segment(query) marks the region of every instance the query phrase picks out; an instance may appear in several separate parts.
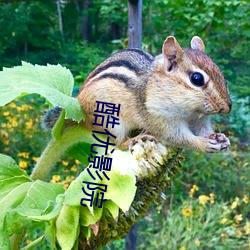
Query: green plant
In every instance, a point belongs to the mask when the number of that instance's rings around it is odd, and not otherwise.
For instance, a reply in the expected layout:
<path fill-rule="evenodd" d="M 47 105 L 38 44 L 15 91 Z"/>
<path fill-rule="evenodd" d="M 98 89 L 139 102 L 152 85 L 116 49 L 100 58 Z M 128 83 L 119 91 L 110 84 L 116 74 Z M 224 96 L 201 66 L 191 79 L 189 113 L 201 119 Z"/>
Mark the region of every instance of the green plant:
<path fill-rule="evenodd" d="M 117 147 L 115 153 L 111 156 L 113 160 L 112 168 L 109 173 L 109 177 L 93 184 L 110 186 L 105 192 L 106 201 L 102 206 L 103 198 L 94 190 L 93 202 L 97 204 L 94 208 L 91 204 L 81 205 L 82 200 L 88 200 L 90 195 L 81 191 L 91 186 L 93 181 L 86 168 L 75 178 L 68 180 L 69 185 L 65 185 L 66 191 L 59 183 L 60 175 L 53 175 L 51 183 L 46 182 L 49 178 L 52 170 L 62 155 L 66 153 L 78 159 L 84 163 L 88 163 L 88 150 L 95 141 L 91 132 L 76 122 L 84 119 L 84 113 L 77 99 L 71 97 L 73 89 L 73 78 L 69 70 L 59 65 L 35 66 L 27 63 L 11 69 L 4 69 L 0 74 L 0 105 L 4 105 L 21 95 L 36 93 L 46 98 L 47 102 L 62 107 L 61 113 L 52 131 L 52 138 L 39 158 L 36 162 L 30 176 L 20 168 L 27 168 L 32 156 L 29 152 L 20 152 L 16 155 L 21 159 L 18 166 L 11 157 L 0 154 L 0 182 L 1 188 L 0 199 L 3 204 L 0 214 L 0 249 L 18 249 L 24 244 L 24 249 L 33 248 L 41 244 L 47 239 L 52 249 L 56 248 L 58 243 L 62 249 L 75 249 L 80 248 L 89 249 L 100 247 L 113 239 L 117 239 L 129 229 L 145 212 L 152 202 L 156 200 L 161 191 L 169 185 L 170 180 L 180 168 L 180 160 L 177 149 L 166 148 L 159 144 L 148 142 L 143 146 L 135 145 L 133 155 L 126 151 L 122 152 Z M 36 227 L 40 229 L 33 232 L 31 236 L 36 237 L 32 242 L 28 241 L 22 243 L 26 229 Z M 9 119 L 9 111 L 5 110 L 4 115 L 5 123 L 4 127 L 11 129 L 7 122 L 12 121 L 12 126 L 19 123 L 15 120 Z M 75 125 L 64 127 L 64 121 L 68 118 L 75 120 Z M 9 134 L 2 130 L 1 131 L 6 140 L 2 144 L 9 146 Z M 29 105 L 17 106 L 18 111 L 32 109 Z M 68 165 L 68 161 L 62 161 L 62 165 Z M 73 165 L 70 169 L 76 171 L 77 167 Z M 24 122 L 31 128 L 33 123 Z M 108 139 L 104 136 L 98 137 L 103 140 Z M 105 151 L 97 150 L 100 155 Z M 12 103 L 12 108 L 17 107 Z"/>
<path fill-rule="evenodd" d="M 139 249 L 172 249 L 248 249 L 250 245 L 249 238 L 250 233 L 249 228 L 249 211 L 250 169 L 249 146 L 242 146 L 238 144 L 239 140 L 229 130 L 231 145 L 231 151 L 219 154 L 207 154 L 197 151 L 193 151 L 188 150 L 184 152 L 185 158 L 183 166 L 183 171 L 178 174 L 172 182 L 171 189 L 166 190 L 166 201 L 162 204 L 155 205 L 139 223 Z"/>
<path fill-rule="evenodd" d="M 164 215 L 155 213 L 153 217 L 146 217 L 146 222 L 151 225 L 141 232 L 142 240 L 140 242 L 138 249 L 191 249 L 247 249 L 249 246 L 250 223 L 246 216 L 247 216 L 248 199 L 237 199 L 231 203 L 217 202 L 212 192 L 210 195 L 200 195 L 196 198 L 185 198 L 181 206 L 176 209 L 168 209 Z M 194 193 L 198 191 L 193 191 Z"/>

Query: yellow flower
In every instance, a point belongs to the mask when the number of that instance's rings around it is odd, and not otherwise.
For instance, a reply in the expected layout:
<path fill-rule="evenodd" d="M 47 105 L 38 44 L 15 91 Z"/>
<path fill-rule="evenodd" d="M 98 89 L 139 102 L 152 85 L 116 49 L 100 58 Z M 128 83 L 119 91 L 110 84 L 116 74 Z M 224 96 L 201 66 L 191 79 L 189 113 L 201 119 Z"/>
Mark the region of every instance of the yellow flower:
<path fill-rule="evenodd" d="M 243 233 L 242 234 L 241 230 L 236 230 L 236 236 L 241 237 Z"/>
<path fill-rule="evenodd" d="M 38 161 L 39 157 L 32 157 L 33 161 L 36 162 Z"/>
<path fill-rule="evenodd" d="M 248 195 L 244 195 L 243 200 L 243 201 L 246 205 L 249 201 L 249 199 Z"/>
<path fill-rule="evenodd" d="M 10 151 L 10 147 L 5 147 L 4 150 L 4 152 L 9 152 Z"/>
<path fill-rule="evenodd" d="M 17 127 L 18 125 L 18 123 L 17 122 L 14 118 L 11 122 L 12 127 Z"/>
<path fill-rule="evenodd" d="M 69 163 L 66 161 L 62 160 L 62 164 L 65 166 L 68 166 Z"/>
<path fill-rule="evenodd" d="M 212 204 L 216 201 L 213 200 L 215 200 L 215 196 L 214 193 L 210 193 L 209 195 L 210 199 L 210 203 Z"/>
<path fill-rule="evenodd" d="M 220 224 L 225 224 L 228 220 L 228 219 L 224 217 L 225 218 L 223 218 L 220 220 Z"/>
<path fill-rule="evenodd" d="M 61 177 L 59 176 L 61 175 L 53 175 L 52 178 L 51 182 L 54 183 L 58 183 L 59 182 Z"/>
<path fill-rule="evenodd" d="M 237 150 L 233 150 L 235 151 L 232 151 L 232 153 L 234 156 L 237 155 Z"/>
<path fill-rule="evenodd" d="M 28 167 L 28 163 L 25 161 L 21 161 L 20 163 L 19 161 L 19 165 L 22 169 L 26 169 Z"/>
<path fill-rule="evenodd" d="M 246 234 L 250 234 L 250 222 L 249 221 L 247 222 L 246 223 L 244 227 L 244 230 Z"/>
<path fill-rule="evenodd" d="M 197 185 L 193 185 L 189 193 L 189 196 L 192 198 L 195 192 L 199 190 L 199 187 Z"/>
<path fill-rule="evenodd" d="M 30 105 L 24 104 L 25 105 L 17 106 L 17 109 L 19 112 L 24 111 L 29 109 L 33 109 Z"/>
<path fill-rule="evenodd" d="M 19 155 L 17 156 L 25 158 L 29 158 L 29 152 L 21 152 L 17 154 Z"/>
<path fill-rule="evenodd" d="M 79 165 L 80 164 L 82 163 L 78 160 L 75 160 L 75 164 Z"/>
<path fill-rule="evenodd" d="M 66 191 L 67 187 L 68 189 L 69 183 L 65 182 L 64 181 L 63 186 Z"/>
<path fill-rule="evenodd" d="M 182 210 L 182 214 L 187 217 L 189 217 L 192 213 L 192 209 L 189 207 L 184 208 Z"/>
<path fill-rule="evenodd" d="M 33 121 L 31 120 L 27 122 L 26 123 L 26 127 L 27 129 L 31 129 L 33 125 Z"/>
<path fill-rule="evenodd" d="M 239 199 L 237 196 L 235 200 L 232 204 L 231 207 L 231 209 L 235 209 L 239 204 Z"/>
<path fill-rule="evenodd" d="M 226 162 L 221 162 L 221 165 L 226 167 L 227 165 L 228 167 L 228 163 Z"/>
<path fill-rule="evenodd" d="M 186 250 L 186 247 L 182 246 L 179 250 Z"/>
<path fill-rule="evenodd" d="M 75 166 L 74 164 L 71 168 L 71 171 L 76 172 L 77 170 L 76 164 Z"/>
<path fill-rule="evenodd" d="M 223 232 L 222 234 L 221 232 L 221 237 L 224 238 L 228 237 L 227 236 L 227 234 Z"/>
<path fill-rule="evenodd" d="M 208 196 L 204 195 L 200 195 L 198 198 L 200 204 L 202 204 L 204 206 L 210 199 Z"/>
<path fill-rule="evenodd" d="M 8 138 L 8 136 L 9 136 L 7 132 L 3 130 L 0 130 L 0 133 L 1 137 Z"/>
<path fill-rule="evenodd" d="M 4 111 L 6 112 L 3 112 L 4 117 L 5 116 L 9 116 L 9 112 L 8 111 Z"/>
<path fill-rule="evenodd" d="M 243 220 L 243 218 L 242 214 L 238 214 L 240 215 L 235 215 L 234 218 L 235 223 L 238 224 Z"/>
<path fill-rule="evenodd" d="M 3 141 L 3 142 L 5 145 L 9 145 L 9 139 L 8 138 L 4 138 Z"/>
<path fill-rule="evenodd" d="M 8 105 L 12 108 L 15 108 L 16 106 L 16 104 L 12 102 L 13 103 L 11 103 Z"/>
<path fill-rule="evenodd" d="M 197 240 L 196 238 L 194 242 L 197 247 L 200 247 L 201 243 L 199 239 L 197 237 Z"/>
<path fill-rule="evenodd" d="M 195 153 L 196 155 L 200 155 L 200 151 L 198 150 L 196 150 Z"/>
<path fill-rule="evenodd" d="M 73 176 L 67 176 L 66 179 L 67 182 L 71 182 L 76 178 Z"/>

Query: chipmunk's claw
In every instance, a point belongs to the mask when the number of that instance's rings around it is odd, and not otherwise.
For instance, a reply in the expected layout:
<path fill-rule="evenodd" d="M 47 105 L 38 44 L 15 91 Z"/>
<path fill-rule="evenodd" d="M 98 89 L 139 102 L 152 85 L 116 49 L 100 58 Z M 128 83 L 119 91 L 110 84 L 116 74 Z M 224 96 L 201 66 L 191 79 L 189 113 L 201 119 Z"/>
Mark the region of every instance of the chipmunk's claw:
<path fill-rule="evenodd" d="M 209 146 L 210 152 L 215 152 L 226 151 L 230 146 L 230 142 L 229 140 L 224 134 L 220 133 L 214 133 L 209 136 Z"/>

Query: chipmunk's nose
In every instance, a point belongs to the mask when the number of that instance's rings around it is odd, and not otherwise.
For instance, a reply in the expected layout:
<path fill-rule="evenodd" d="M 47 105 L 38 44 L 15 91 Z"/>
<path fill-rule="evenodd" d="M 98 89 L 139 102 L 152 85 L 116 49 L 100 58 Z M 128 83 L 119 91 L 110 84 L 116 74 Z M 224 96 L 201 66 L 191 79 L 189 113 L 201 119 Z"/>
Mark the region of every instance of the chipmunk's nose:
<path fill-rule="evenodd" d="M 219 113 L 223 114 L 227 114 L 230 113 L 230 112 L 232 108 L 232 103 L 230 100 L 224 107 L 219 110 Z"/>

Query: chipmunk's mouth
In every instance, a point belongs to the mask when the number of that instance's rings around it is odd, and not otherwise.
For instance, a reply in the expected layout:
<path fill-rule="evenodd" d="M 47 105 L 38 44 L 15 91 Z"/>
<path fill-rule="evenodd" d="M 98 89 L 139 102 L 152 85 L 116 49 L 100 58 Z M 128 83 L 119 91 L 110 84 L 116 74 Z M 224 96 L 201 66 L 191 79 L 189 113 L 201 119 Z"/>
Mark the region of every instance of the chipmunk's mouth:
<path fill-rule="evenodd" d="M 230 100 L 228 103 L 223 105 L 219 110 L 218 113 L 221 114 L 226 114 L 230 113 L 232 108 L 232 104 Z"/>
<path fill-rule="evenodd" d="M 220 103 L 222 104 L 218 107 L 214 107 L 212 106 L 208 103 L 207 102 L 204 106 L 204 111 L 205 111 L 204 113 L 208 115 L 211 114 L 226 114 L 230 113 L 232 108 L 232 104 L 231 101 L 227 103 Z"/>

